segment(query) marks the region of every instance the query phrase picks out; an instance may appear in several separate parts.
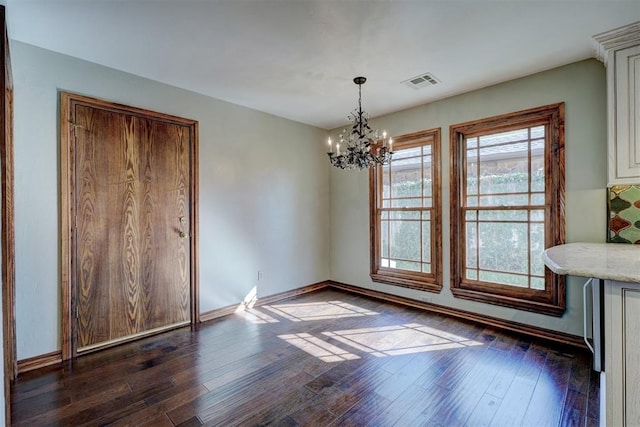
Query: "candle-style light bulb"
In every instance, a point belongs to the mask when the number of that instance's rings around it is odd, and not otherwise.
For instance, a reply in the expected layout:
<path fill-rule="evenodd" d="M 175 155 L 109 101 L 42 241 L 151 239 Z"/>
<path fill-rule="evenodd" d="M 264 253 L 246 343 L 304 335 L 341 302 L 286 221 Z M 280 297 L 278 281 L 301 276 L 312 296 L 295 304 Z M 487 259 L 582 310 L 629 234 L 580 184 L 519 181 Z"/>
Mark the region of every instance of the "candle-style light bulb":
<path fill-rule="evenodd" d="M 329 152 L 330 153 L 334 152 L 332 150 L 332 143 L 331 138 L 328 138 Z"/>
<path fill-rule="evenodd" d="M 382 136 L 382 145 L 383 147 L 387 146 L 387 142 L 386 137 L 387 134 L 386 131 L 383 131 Z"/>
<path fill-rule="evenodd" d="M 340 145 L 338 142 L 337 147 L 337 154 L 339 157 L 340 153 Z"/>
<path fill-rule="evenodd" d="M 393 142 L 392 138 L 389 138 L 389 152 L 393 152 L 393 150 L 392 146 Z"/>

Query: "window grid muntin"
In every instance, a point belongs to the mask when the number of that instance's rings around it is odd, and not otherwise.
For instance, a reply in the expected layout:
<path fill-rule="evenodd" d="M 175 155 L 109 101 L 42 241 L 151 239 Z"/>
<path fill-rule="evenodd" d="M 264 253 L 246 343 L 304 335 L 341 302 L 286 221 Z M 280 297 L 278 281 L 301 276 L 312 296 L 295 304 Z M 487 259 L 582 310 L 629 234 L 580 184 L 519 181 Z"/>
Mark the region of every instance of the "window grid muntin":
<path fill-rule="evenodd" d="M 545 191 L 532 191 L 533 183 L 532 164 L 535 156 L 532 155 L 532 143 L 543 141 L 542 151 L 544 156 L 548 155 L 549 137 L 548 124 L 531 124 L 505 132 L 491 132 L 480 135 L 470 135 L 462 138 L 463 145 L 462 150 L 462 181 L 461 186 L 462 194 L 461 207 L 462 213 L 460 217 L 462 221 L 461 233 L 465 246 L 464 262 L 462 266 L 462 280 L 492 285 L 492 284 L 522 288 L 515 285 L 498 282 L 491 282 L 480 279 L 481 272 L 500 273 L 507 275 L 527 277 L 527 289 L 533 289 L 532 282 L 536 279 L 545 278 L 544 270 L 542 275 L 532 274 L 532 255 L 531 251 L 532 241 L 531 237 L 532 233 L 531 224 L 543 224 L 543 249 L 546 241 L 544 217 L 549 217 L 549 207 Z M 481 263 L 480 250 L 480 223 L 527 223 L 526 238 L 527 257 L 526 262 L 527 274 L 510 271 L 487 269 L 480 268 Z M 526 142 L 527 186 L 527 192 L 501 192 L 481 193 L 481 150 L 488 147 L 492 148 L 512 146 Z M 481 197 L 494 196 L 520 196 L 524 194 L 528 195 L 529 205 L 490 206 L 480 206 Z M 527 220 L 480 220 L 480 211 L 509 211 L 511 210 L 527 210 Z M 526 130 L 527 139 L 517 139 L 483 146 L 480 142 L 482 137 Z M 469 268 L 467 255 L 470 244 L 467 240 L 468 223 L 475 227 L 475 268 Z M 469 151 L 475 152 L 474 161 L 470 163 L 475 166 L 475 191 L 470 197 L 468 191 L 470 187 L 467 179 L 469 167 Z M 543 220 L 532 220 L 530 212 L 544 210 Z M 535 195 L 543 195 L 544 204 L 532 204 Z M 534 128 L 538 130 L 543 128 L 543 136 L 531 136 Z M 475 206 L 468 205 L 471 196 L 477 201 Z M 475 220 L 469 220 L 468 212 L 475 212 Z M 475 272 L 475 279 L 469 277 L 469 270 Z M 547 170 L 545 170 L 542 177 L 545 183 Z M 515 161 L 521 157 L 513 157 Z M 471 146 L 467 143 L 471 140 Z M 506 159 L 510 158 L 507 153 Z"/>
<path fill-rule="evenodd" d="M 563 244 L 565 240 L 565 104 L 561 102 L 452 125 L 450 126 L 451 180 L 451 220 L 450 224 L 451 236 L 451 280 L 450 288 L 454 297 L 514 308 L 560 317 L 566 310 L 566 293 L 565 278 L 552 273 L 549 269 L 545 269 L 545 280 L 539 280 L 535 288 L 541 290 L 520 289 L 515 287 L 465 280 L 463 276 L 464 257 L 466 252 L 462 212 L 464 188 L 463 174 L 465 167 L 462 138 L 520 128 L 546 125 L 546 136 L 547 146 L 543 156 L 538 156 L 536 170 L 546 172 L 545 181 L 535 180 L 545 192 L 544 200 L 538 200 L 542 204 L 549 205 L 549 214 L 545 219 L 544 231 L 545 235 L 545 247 Z M 527 204 L 528 198 L 521 203 Z M 531 196 L 540 199 L 540 195 Z"/>
<path fill-rule="evenodd" d="M 433 257 L 434 252 L 433 243 L 433 223 L 434 205 L 433 201 L 434 187 L 433 170 L 431 166 L 433 161 L 433 151 L 430 143 L 425 142 L 421 145 L 397 149 L 390 164 L 382 167 L 382 180 L 387 176 L 388 186 L 388 196 L 385 198 L 384 180 L 380 186 L 379 197 L 382 206 L 377 206 L 380 229 L 384 228 L 383 222 L 387 223 L 387 239 L 380 239 L 380 249 L 378 263 L 381 269 L 402 272 L 432 274 Z M 419 233 L 419 260 L 411 260 L 392 256 L 391 246 L 392 242 L 392 221 L 405 222 L 420 222 Z M 420 197 L 415 196 L 409 197 L 394 197 L 393 182 L 394 175 L 393 170 L 393 165 L 412 165 L 406 161 L 412 159 L 422 159 L 419 163 L 420 171 Z M 395 220 L 391 219 L 391 212 L 421 212 L 420 219 L 409 219 Z M 423 234 L 425 222 L 429 226 L 431 238 L 429 244 L 431 248 L 428 259 L 425 259 Z M 420 271 L 390 267 L 391 261 L 400 262 L 410 262 L 420 264 Z M 394 201 L 401 201 L 403 200 L 421 200 L 420 207 L 391 207 Z M 414 152 L 419 149 L 420 155 L 402 156 L 403 151 Z M 430 196 L 425 196 L 426 178 L 429 178 Z M 385 240 L 387 245 L 386 252 L 388 258 L 383 258 Z M 429 164 L 429 177 L 426 176 L 425 164 Z M 384 211 L 389 213 L 386 219 L 381 218 Z"/>

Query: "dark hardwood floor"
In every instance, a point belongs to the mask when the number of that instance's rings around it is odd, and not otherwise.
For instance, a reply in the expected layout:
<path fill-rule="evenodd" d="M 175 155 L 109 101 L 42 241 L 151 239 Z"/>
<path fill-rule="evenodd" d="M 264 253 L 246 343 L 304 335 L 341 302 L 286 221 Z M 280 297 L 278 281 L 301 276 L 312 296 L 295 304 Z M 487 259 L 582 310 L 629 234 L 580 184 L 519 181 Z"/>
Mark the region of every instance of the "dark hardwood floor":
<path fill-rule="evenodd" d="M 85 356 L 62 368 L 48 368 L 23 375 L 13 385 L 12 402 L 13 425 L 46 425 L 217 426 L 246 425 L 471 426 L 515 426 L 598 425 L 598 376 L 591 371 L 589 355 L 585 352 L 503 332 L 435 314 L 327 289 L 239 313 L 203 325 L 196 331 L 181 329 Z"/>

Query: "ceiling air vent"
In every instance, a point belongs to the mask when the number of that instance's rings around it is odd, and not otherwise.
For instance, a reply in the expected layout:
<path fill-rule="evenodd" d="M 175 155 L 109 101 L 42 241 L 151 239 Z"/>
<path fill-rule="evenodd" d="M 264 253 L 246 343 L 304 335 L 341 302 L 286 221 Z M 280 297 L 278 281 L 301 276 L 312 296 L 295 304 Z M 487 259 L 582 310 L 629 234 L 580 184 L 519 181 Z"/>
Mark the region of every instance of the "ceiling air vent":
<path fill-rule="evenodd" d="M 417 90 L 423 87 L 430 86 L 440 83 L 440 82 L 433 74 L 429 73 L 425 73 L 420 75 L 401 82 L 407 86 Z"/>

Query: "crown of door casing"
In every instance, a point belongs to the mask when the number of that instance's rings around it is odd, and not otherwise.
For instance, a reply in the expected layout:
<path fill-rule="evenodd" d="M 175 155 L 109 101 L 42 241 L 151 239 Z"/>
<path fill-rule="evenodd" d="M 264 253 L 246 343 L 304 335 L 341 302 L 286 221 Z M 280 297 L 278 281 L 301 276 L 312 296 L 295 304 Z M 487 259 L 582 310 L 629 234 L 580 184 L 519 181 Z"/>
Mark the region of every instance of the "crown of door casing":
<path fill-rule="evenodd" d="M 198 121 L 145 110 L 68 92 L 60 92 L 61 125 L 60 183 L 61 215 L 62 359 L 67 360 L 81 353 L 107 347 L 169 329 L 199 322 L 198 301 Z"/>

